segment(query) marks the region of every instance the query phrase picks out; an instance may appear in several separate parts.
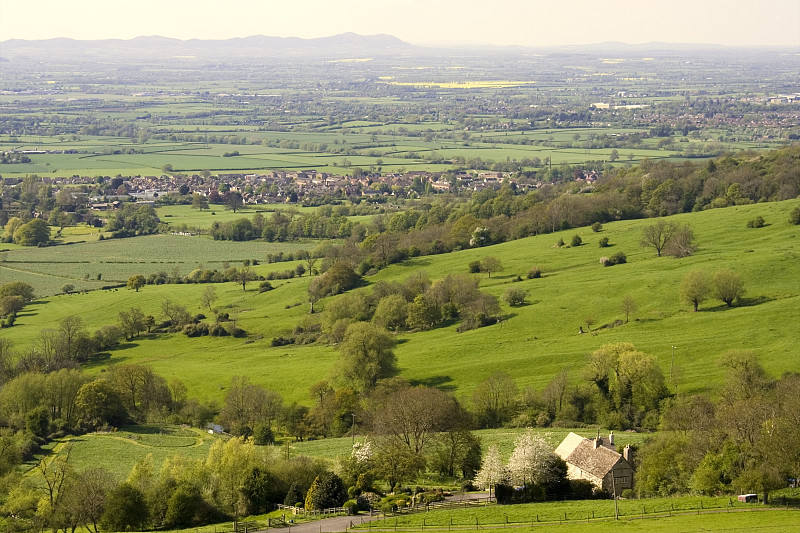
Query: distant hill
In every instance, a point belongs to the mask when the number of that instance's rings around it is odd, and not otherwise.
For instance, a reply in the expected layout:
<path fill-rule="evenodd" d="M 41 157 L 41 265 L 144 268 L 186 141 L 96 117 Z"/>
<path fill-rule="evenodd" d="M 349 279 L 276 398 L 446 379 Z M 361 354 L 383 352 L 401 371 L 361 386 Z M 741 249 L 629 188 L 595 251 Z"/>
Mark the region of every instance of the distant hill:
<path fill-rule="evenodd" d="M 345 33 L 327 37 L 307 39 L 295 37 L 253 36 L 221 40 L 201 39 L 183 40 L 158 36 L 143 36 L 132 39 L 83 40 L 67 38 L 40 40 L 13 39 L 0 42 L 0 60 L 23 61 L 55 61 L 66 60 L 73 62 L 101 60 L 122 63 L 152 60 L 187 59 L 206 61 L 265 58 L 269 59 L 300 58 L 304 57 L 330 59 L 408 56 L 412 57 L 513 56 L 540 54 L 598 55 L 610 53 L 635 55 L 645 53 L 656 55 L 680 53 L 728 53 L 745 49 L 719 45 L 657 42 L 634 44 L 615 42 L 604 42 L 586 45 L 531 47 L 518 46 L 462 45 L 416 46 L 387 34 L 367 35 Z M 798 47 L 750 47 L 749 52 L 780 51 L 786 53 L 799 51 Z"/>
<path fill-rule="evenodd" d="M 145 36 L 132 39 L 80 40 L 65 38 L 42 40 L 29 40 L 13 39 L 0 43 L 0 56 L 10 60 L 27 59 L 35 60 L 67 58 L 74 60 L 98 58 L 126 60 L 153 57 L 161 59 L 193 57 L 206 59 L 301 56 L 324 57 L 338 57 L 395 55 L 412 51 L 414 46 L 390 35 L 359 35 L 352 32 L 338 35 L 312 39 L 254 36 L 221 40 L 210 40 L 196 39 L 184 40 L 155 36 Z"/>

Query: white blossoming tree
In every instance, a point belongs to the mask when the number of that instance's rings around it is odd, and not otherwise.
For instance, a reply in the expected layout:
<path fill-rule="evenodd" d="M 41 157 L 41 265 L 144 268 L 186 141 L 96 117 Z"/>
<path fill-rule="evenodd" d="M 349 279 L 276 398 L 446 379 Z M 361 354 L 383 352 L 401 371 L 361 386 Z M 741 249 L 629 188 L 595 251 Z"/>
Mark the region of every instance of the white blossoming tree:
<path fill-rule="evenodd" d="M 358 442 L 353 445 L 351 456 L 355 459 L 358 464 L 362 464 L 371 459 L 373 453 L 371 441 L 366 440 L 362 443 Z"/>
<path fill-rule="evenodd" d="M 518 485 L 526 485 L 542 481 L 542 477 L 546 475 L 547 462 L 552 452 L 546 436 L 535 434 L 531 429 L 515 439 L 515 447 L 509 460 L 508 469 L 512 482 Z"/>
<path fill-rule="evenodd" d="M 505 467 L 502 462 L 497 444 L 491 444 L 484 458 L 480 469 L 475 476 L 474 483 L 479 486 L 489 489 L 489 497 L 491 497 L 491 491 L 494 486 L 505 481 L 508 475 Z"/>

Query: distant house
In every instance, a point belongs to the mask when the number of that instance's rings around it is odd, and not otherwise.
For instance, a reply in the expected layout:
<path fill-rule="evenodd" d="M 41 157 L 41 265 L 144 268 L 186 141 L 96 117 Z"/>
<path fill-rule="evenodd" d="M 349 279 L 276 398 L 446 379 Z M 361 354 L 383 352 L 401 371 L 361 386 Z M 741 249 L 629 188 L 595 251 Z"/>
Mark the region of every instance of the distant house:
<path fill-rule="evenodd" d="M 619 495 L 623 489 L 633 488 L 633 469 L 630 461 L 632 457 L 629 445 L 625 447 L 622 454 L 618 453 L 614 446 L 614 437 L 612 432 L 607 439 L 598 435 L 595 439 L 582 437 L 574 433 L 570 433 L 555 450 L 555 454 L 564 460 L 567 464 L 568 469 L 567 474 L 569 479 L 584 479 L 589 481 L 597 487 L 611 494 Z"/>

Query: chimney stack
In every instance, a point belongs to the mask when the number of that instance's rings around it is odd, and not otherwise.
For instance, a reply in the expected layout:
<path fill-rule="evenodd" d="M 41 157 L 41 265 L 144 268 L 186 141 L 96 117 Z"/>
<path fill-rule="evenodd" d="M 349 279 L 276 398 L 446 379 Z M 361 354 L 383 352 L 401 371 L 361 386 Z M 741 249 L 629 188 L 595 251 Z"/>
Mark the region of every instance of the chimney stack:
<path fill-rule="evenodd" d="M 632 464 L 632 451 L 629 444 L 628 444 L 624 447 L 622 455 L 623 457 L 627 462 Z"/>
<path fill-rule="evenodd" d="M 614 444 L 614 435 L 612 430 L 609 435 L 609 443 L 612 447 Z"/>

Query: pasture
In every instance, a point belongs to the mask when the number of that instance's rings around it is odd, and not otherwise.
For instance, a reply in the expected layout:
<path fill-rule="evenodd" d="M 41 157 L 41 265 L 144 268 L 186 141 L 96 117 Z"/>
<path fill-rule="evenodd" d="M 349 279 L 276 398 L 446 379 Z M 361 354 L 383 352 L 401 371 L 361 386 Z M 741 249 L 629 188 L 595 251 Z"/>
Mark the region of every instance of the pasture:
<path fill-rule="evenodd" d="M 398 334 L 397 356 L 400 375 L 416 383 L 440 387 L 467 401 L 479 382 L 498 369 L 513 374 L 519 388 L 541 389 L 558 373 L 565 369 L 573 383 L 582 380 L 581 368 L 589 354 L 605 343 L 632 342 L 641 350 L 658 358 L 671 390 L 681 393 L 714 392 L 725 372 L 718 362 L 721 355 L 732 348 L 754 350 L 772 376 L 798 369 L 794 354 L 800 317 L 800 278 L 797 274 L 799 228 L 786 222 L 795 201 L 726 208 L 676 216 L 674 220 L 691 224 L 699 247 L 694 255 L 686 259 L 658 258 L 652 250 L 640 247 L 641 230 L 652 220 L 622 221 L 605 224 L 600 234 L 581 228 L 438 256 L 419 257 L 388 267 L 365 281 L 400 280 L 424 271 L 433 280 L 451 273 L 466 272 L 468 263 L 492 255 L 501 260 L 504 270 L 490 278 L 480 274 L 480 289 L 499 296 L 511 285 L 527 290 L 526 304 L 513 308 L 503 305 L 503 319 L 499 324 L 459 334 L 454 324 L 423 332 Z M 291 335 L 292 327 L 309 317 L 306 291 L 311 277 L 272 282 L 276 289 L 259 295 L 255 282 L 245 291 L 233 282 L 217 285 L 218 307 L 249 333 L 248 339 L 188 338 L 181 334 L 142 336 L 113 352 L 92 371 L 117 362 L 149 364 L 165 378 L 180 377 L 192 396 L 221 400 L 232 375 L 247 375 L 252 381 L 281 393 L 286 401 L 309 402 L 308 387 L 321 379 L 336 379 L 336 347 L 315 345 L 270 347 L 273 337 Z M 90 330 L 116 321 L 117 312 L 135 306 L 160 318 L 160 304 L 166 298 L 185 304 L 191 313 L 208 312 L 199 305 L 203 285 L 145 286 L 139 293 L 125 289 L 48 297 L 25 308 L 14 327 L 0 331 L 0 335 L 13 341 L 17 350 L 24 350 L 43 328 L 55 328 L 62 317 L 78 313 Z M 707 300 L 696 314 L 679 297 L 678 287 L 686 273 L 699 268 L 710 274 L 721 268 L 733 269 L 744 278 L 746 293 L 740 304 L 729 308 L 719 301 Z M 255 257 L 266 250 L 267 243 L 230 243 L 230 261 Z M 117 241 L 112 245 L 144 251 L 136 242 L 176 243 L 166 235 Z M 628 263 L 604 268 L 598 259 L 620 251 L 627 253 Z M 174 268 L 153 251 L 138 268 Z M 629 294 L 639 307 L 626 324 L 620 301 Z M 259 274 L 293 267 L 292 262 L 257 266 Z M 574 234 L 582 235 L 583 246 L 555 248 L 559 238 L 568 243 Z M 209 261 L 197 255 L 177 265 L 188 269 Z M 746 222 L 760 214 L 768 226 L 747 230 Z M 527 280 L 524 275 L 533 264 L 541 267 L 543 278 Z M 611 246 L 600 250 L 597 241 L 608 236 Z M 203 239 L 173 237 L 195 243 Z M 107 264 L 114 269 L 132 263 Z M 325 299 L 317 307 L 324 310 Z"/>
<path fill-rule="evenodd" d="M 39 296 L 50 296 L 60 293 L 64 283 L 72 283 L 77 291 L 99 289 L 105 286 L 125 283 L 130 276 L 140 274 L 147 276 L 161 272 L 183 276 L 198 268 L 221 270 L 228 264 L 239 267 L 244 260 L 266 262 L 268 254 L 291 253 L 304 249 L 311 251 L 320 241 L 308 240 L 283 243 L 216 241 L 207 236 L 155 235 L 124 239 L 96 240 L 97 234 L 90 232 L 83 234 L 86 240 L 70 238 L 67 245 L 38 248 L 16 247 L 0 254 L 0 284 L 12 281 L 25 281 L 34 286 Z M 256 267 L 256 272 L 294 268 L 295 264 L 283 263 L 277 265 L 263 265 Z M 210 212 L 196 215 L 188 214 L 187 219 L 196 221 L 213 218 Z M 253 212 L 246 211 L 237 217 L 252 217 Z M 172 212 L 186 212 L 189 207 L 176 209 Z"/>
<path fill-rule="evenodd" d="M 793 509 L 763 509 L 754 504 L 743 504 L 727 497 L 713 498 L 681 497 L 637 500 L 618 500 L 620 521 L 614 522 L 615 511 L 613 500 L 595 500 L 551 502 L 511 505 L 494 505 L 464 509 L 435 510 L 423 513 L 388 517 L 381 521 L 358 525 L 357 530 L 388 530 L 407 531 L 428 530 L 437 531 L 495 529 L 518 531 L 541 531 L 544 527 L 547 531 L 570 532 L 597 532 L 617 528 L 626 531 L 668 532 L 691 531 L 727 531 L 743 529 L 778 532 L 795 530 L 800 511 Z"/>

